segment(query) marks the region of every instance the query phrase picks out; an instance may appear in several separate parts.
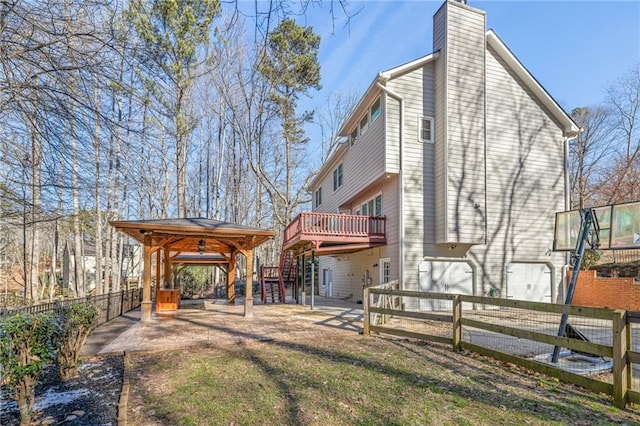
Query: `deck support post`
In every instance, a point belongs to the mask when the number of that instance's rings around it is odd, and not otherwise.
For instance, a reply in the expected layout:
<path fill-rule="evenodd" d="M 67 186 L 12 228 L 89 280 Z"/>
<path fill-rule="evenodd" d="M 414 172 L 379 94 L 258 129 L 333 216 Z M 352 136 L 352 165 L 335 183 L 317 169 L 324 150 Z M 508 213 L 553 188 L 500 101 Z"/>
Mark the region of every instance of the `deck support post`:
<path fill-rule="evenodd" d="M 302 267 L 301 282 L 301 304 L 302 306 L 306 306 L 306 290 L 305 286 L 306 282 L 306 261 L 304 252 L 301 256 L 302 261 L 301 263 Z"/>
<path fill-rule="evenodd" d="M 315 292 L 315 260 L 314 251 L 312 251 L 311 254 L 311 289 L 310 288 L 311 294 L 311 307 L 310 305 L 311 310 L 313 310 L 315 306 L 315 302 L 314 298 Z"/>

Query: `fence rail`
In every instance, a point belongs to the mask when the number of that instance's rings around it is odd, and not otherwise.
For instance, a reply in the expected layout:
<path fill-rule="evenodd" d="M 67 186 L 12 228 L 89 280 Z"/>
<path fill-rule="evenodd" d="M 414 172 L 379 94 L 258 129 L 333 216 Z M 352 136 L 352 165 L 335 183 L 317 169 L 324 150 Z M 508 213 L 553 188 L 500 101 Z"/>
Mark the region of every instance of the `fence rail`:
<path fill-rule="evenodd" d="M 90 296 L 79 298 L 52 302 L 12 309 L 0 309 L 0 319 L 5 317 L 23 313 L 28 313 L 33 314 L 47 312 L 53 310 L 61 306 L 68 306 L 76 304 L 93 303 L 97 305 L 100 310 L 100 314 L 98 318 L 98 325 L 105 323 L 112 319 L 140 306 L 142 298 L 142 289 L 133 289 L 96 296 Z"/>
<path fill-rule="evenodd" d="M 364 290 L 364 335 L 374 332 L 450 344 L 454 350 L 464 349 L 528 368 L 595 391 L 611 395 L 616 406 L 623 407 L 630 403 L 640 403 L 640 312 L 634 312 L 475 296 L 397 290 L 392 288 L 370 287 Z M 560 317 L 568 313 L 572 327 L 563 336 L 559 336 Z M 562 352 L 563 361 L 552 362 L 551 354 L 555 346 L 568 349 Z"/>

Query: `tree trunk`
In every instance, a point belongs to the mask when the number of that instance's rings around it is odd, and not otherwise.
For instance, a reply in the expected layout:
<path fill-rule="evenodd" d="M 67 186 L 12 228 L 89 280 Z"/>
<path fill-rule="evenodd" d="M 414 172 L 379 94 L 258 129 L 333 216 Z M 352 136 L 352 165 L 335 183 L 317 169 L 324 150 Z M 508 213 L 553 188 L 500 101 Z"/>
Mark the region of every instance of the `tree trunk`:
<path fill-rule="evenodd" d="M 17 387 L 16 391 L 18 404 L 20 415 L 20 426 L 29 426 L 31 423 L 31 419 L 35 397 L 34 391 L 36 383 L 34 379 L 27 375 Z"/>
<path fill-rule="evenodd" d="M 95 194 L 95 231 L 96 235 L 95 242 L 95 272 L 96 294 L 105 294 L 104 282 L 102 272 L 103 245 L 102 238 L 102 233 L 103 223 L 101 204 L 101 158 L 100 154 L 101 144 L 101 127 L 99 91 L 95 89 L 94 96 L 94 102 L 96 110 L 95 115 L 94 149 L 95 171 L 95 186 L 94 190 Z"/>
<path fill-rule="evenodd" d="M 74 281 L 76 293 L 79 297 L 84 297 L 86 289 L 84 279 L 84 260 L 82 256 L 82 233 L 80 220 L 79 195 L 79 169 L 77 155 L 77 141 L 74 117 L 71 117 L 71 134 L 70 145 L 72 165 L 73 221 L 74 245 Z"/>

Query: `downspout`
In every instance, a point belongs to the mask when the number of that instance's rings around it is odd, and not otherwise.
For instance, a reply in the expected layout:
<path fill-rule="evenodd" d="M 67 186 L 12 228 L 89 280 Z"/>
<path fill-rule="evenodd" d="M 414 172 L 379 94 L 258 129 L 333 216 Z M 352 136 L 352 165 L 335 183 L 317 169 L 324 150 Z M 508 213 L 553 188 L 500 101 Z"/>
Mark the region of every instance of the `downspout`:
<path fill-rule="evenodd" d="M 380 79 L 386 83 L 386 79 L 380 74 L 376 85 L 388 95 L 398 101 L 400 106 L 399 119 L 399 267 L 399 278 L 401 285 L 401 289 L 404 289 L 404 244 L 405 238 L 404 203 L 404 179 L 403 174 L 404 166 L 403 143 L 404 109 L 404 101 L 403 97 L 389 89 L 384 85 L 380 83 Z"/>

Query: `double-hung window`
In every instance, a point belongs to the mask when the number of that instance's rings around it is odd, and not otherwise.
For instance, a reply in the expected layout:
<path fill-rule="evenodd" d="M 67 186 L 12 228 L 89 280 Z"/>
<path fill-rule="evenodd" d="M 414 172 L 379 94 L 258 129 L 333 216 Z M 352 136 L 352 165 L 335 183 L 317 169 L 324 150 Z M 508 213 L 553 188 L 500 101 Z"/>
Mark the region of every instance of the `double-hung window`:
<path fill-rule="evenodd" d="M 333 190 L 335 191 L 342 186 L 343 182 L 343 166 L 341 163 L 333 172 Z"/>
<path fill-rule="evenodd" d="M 432 117 L 423 116 L 419 116 L 419 141 L 427 143 L 434 143 L 434 121 Z"/>
<path fill-rule="evenodd" d="M 322 202 L 322 186 L 315 191 L 315 206 L 316 208 L 320 206 Z"/>

